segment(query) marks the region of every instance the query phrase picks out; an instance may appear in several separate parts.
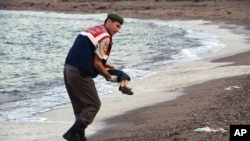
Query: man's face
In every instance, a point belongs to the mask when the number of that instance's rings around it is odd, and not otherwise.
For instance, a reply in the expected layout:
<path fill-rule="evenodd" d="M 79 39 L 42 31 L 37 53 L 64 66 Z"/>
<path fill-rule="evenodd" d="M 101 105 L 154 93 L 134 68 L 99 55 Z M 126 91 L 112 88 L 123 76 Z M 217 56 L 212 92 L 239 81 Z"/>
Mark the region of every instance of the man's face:
<path fill-rule="evenodd" d="M 118 33 L 121 28 L 121 24 L 119 22 L 111 20 L 112 19 L 108 19 L 105 25 L 106 28 L 110 35 L 113 36 L 117 31 Z"/>

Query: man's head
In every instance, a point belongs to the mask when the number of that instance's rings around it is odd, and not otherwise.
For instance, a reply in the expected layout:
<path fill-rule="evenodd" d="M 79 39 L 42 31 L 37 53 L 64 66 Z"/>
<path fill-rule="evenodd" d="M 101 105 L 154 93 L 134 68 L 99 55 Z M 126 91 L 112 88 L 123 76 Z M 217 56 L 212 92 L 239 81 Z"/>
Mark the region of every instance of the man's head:
<path fill-rule="evenodd" d="M 119 31 L 124 21 L 124 19 L 118 15 L 113 13 L 109 13 L 111 14 L 108 14 L 106 19 L 104 23 L 105 26 L 107 30 L 110 34 L 112 36 L 117 32 Z"/>

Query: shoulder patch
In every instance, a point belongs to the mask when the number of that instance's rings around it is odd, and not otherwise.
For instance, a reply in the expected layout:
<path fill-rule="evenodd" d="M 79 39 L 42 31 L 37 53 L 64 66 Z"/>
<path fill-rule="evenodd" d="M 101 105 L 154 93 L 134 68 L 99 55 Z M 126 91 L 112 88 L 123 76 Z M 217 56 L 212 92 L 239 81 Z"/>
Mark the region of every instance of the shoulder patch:
<path fill-rule="evenodd" d="M 103 47 L 104 52 L 106 53 L 108 50 L 108 44 L 105 44 Z"/>

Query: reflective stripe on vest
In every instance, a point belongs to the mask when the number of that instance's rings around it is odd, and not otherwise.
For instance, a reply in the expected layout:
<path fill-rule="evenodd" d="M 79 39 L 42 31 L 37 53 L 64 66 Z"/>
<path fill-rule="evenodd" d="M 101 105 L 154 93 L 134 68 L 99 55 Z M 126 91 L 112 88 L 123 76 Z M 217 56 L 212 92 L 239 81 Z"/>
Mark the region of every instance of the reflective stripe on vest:
<path fill-rule="evenodd" d="M 111 38 L 110 37 L 110 35 L 109 34 L 103 25 L 99 25 L 101 26 L 97 26 L 89 28 L 85 30 L 80 33 L 81 35 L 88 36 L 88 37 L 94 45 L 94 46 L 98 46 L 96 45 L 103 39 L 107 37 Z"/>

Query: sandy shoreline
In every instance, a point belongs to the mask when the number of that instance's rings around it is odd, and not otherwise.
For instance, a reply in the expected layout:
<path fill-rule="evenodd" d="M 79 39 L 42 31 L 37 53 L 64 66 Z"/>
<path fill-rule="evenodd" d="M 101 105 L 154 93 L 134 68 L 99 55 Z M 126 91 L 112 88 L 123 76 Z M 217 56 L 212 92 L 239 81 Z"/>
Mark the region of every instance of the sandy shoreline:
<path fill-rule="evenodd" d="M 203 56 L 201 60 L 184 63 L 172 66 L 166 66 L 160 69 L 157 75 L 147 78 L 146 82 L 131 82 L 136 91 L 136 95 L 132 97 L 123 96 L 118 93 L 108 96 L 102 97 L 102 106 L 101 110 L 93 124 L 89 127 L 87 132 L 90 141 L 105 141 L 116 140 L 125 141 L 129 140 L 136 141 L 140 140 L 157 141 L 173 140 L 177 141 L 214 140 L 228 140 L 230 134 L 226 133 L 197 133 L 193 131 L 196 128 L 207 126 L 214 128 L 222 128 L 229 130 L 229 124 L 250 124 L 248 111 L 250 98 L 246 95 L 250 93 L 249 82 L 249 73 L 250 63 L 249 59 L 250 54 L 249 35 L 248 27 L 241 27 L 232 25 L 217 23 L 224 21 L 227 23 L 236 23 L 239 25 L 246 25 L 245 20 L 241 21 L 242 19 L 236 15 L 229 14 L 234 20 L 230 21 L 230 17 L 219 17 L 218 15 L 209 18 L 219 18 L 214 20 L 216 22 L 207 22 L 201 25 L 200 21 L 171 21 L 183 24 L 188 24 L 196 28 L 201 28 L 217 35 L 222 43 L 226 44 L 227 48 L 216 53 Z M 72 113 L 71 106 L 55 110 L 37 115 L 33 118 L 47 118 L 42 122 L 24 122 L 4 123 L 1 129 L 1 135 L 0 139 L 11 141 L 17 138 L 20 140 L 47 140 L 56 141 L 63 140 L 61 136 L 73 122 L 74 118 Z M 160 8 L 145 18 L 162 19 L 173 19 L 173 15 L 165 15 L 165 17 L 160 17 L 158 13 L 165 10 Z M 144 18 L 148 11 L 148 7 L 135 15 L 129 16 L 129 13 L 122 13 L 128 17 L 139 17 Z M 193 9 L 189 9 L 189 16 L 185 17 L 185 15 L 179 16 L 176 19 L 198 19 L 204 15 L 190 17 L 193 13 Z M 208 7 L 215 3 L 195 3 L 193 5 L 199 5 L 204 7 Z M 228 91 L 223 90 L 230 86 L 238 86 L 241 88 Z M 6 9 L 11 9 L 22 10 L 23 4 L 18 7 L 6 7 Z M 175 67 L 183 67 L 183 72 L 175 72 Z M 163 102 L 172 99 L 174 99 L 176 95 L 185 93 L 186 94 L 171 101 Z M 230 7 L 231 3 L 224 5 L 220 5 L 221 9 Z M 186 6 L 191 4 L 179 2 L 178 5 Z M 207 14 L 212 13 L 217 14 L 217 12 L 210 10 Z M 101 127 L 106 127 L 106 129 L 100 132 Z M 39 8 L 35 7 L 39 10 L 49 10 L 47 9 Z M 27 0 L 25 5 L 31 3 Z M 235 64 L 229 63 L 222 62 L 235 62 Z M 3 133 L 3 127 L 7 127 Z M 64 10 L 66 12 L 73 12 L 65 10 L 67 5 Z M 151 7 L 156 7 L 152 3 Z M 12 134 L 16 135 L 13 138 Z M 234 54 L 241 53 L 237 55 Z"/>
<path fill-rule="evenodd" d="M 71 0 L 71 2 L 63 2 L 63 0 L 47 0 L 43 1 L 39 0 L 4 0 L 4 2 L 0 2 L 0 9 L 15 10 L 40 11 L 51 11 L 55 12 L 76 13 L 103 13 L 116 12 L 124 16 L 134 18 L 153 19 L 161 19 L 168 20 L 172 19 L 189 20 L 206 20 L 218 22 L 223 22 L 232 24 L 243 25 L 249 26 L 250 16 L 249 11 L 250 1 L 246 0 L 213 0 L 215 1 L 207 0 L 199 0 L 202 2 L 192 2 L 195 0 L 183 1 L 180 2 L 171 0 L 157 0 L 160 2 L 156 2 L 153 0 L 118 0 L 97 0 L 93 1 L 85 0 Z"/>

